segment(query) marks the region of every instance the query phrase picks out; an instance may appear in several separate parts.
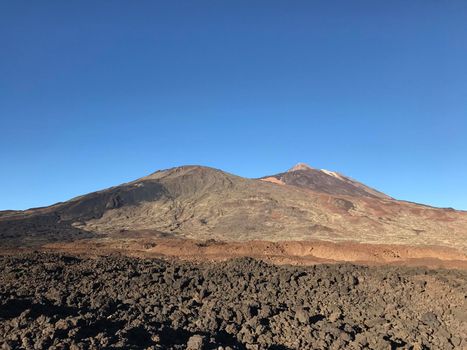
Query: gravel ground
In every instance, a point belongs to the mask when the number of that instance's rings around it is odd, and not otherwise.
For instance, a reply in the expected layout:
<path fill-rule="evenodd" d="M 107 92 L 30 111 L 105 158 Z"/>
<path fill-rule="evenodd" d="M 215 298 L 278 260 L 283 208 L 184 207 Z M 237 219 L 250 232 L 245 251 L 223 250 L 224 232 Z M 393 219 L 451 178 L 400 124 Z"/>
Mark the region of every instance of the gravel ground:
<path fill-rule="evenodd" d="M 304 267 L 276 266 L 246 258 L 226 262 L 197 264 L 188 262 L 136 259 L 119 256 L 92 258 L 38 253 L 0 257 L 0 349 L 245 349 L 467 349 L 467 271 L 397 267 L 366 267 L 347 264 Z"/>

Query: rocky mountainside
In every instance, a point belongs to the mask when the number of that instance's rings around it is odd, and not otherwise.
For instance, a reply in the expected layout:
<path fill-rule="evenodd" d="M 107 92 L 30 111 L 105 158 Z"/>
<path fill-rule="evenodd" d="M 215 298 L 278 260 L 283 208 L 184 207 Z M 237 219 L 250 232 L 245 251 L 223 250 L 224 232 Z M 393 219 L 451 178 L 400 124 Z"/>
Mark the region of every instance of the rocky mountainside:
<path fill-rule="evenodd" d="M 142 233 L 156 237 L 173 237 L 203 240 L 213 239 L 227 241 L 264 240 L 268 241 L 303 240 L 353 241 L 367 243 L 426 245 L 438 245 L 467 250 L 467 213 L 448 209 L 441 209 L 395 200 L 375 190 L 339 174 L 314 169 L 301 165 L 288 172 L 260 180 L 243 178 L 216 169 L 199 166 L 184 166 L 157 172 L 132 182 L 82 196 L 53 206 L 22 211 L 9 211 L 0 213 L 0 245 L 5 246 L 28 246 L 60 241 L 68 241 L 83 237 L 124 236 L 131 237 Z"/>
<path fill-rule="evenodd" d="M 335 195 L 345 195 L 363 197 L 369 197 L 387 199 L 392 199 L 389 196 L 341 174 L 323 169 L 315 169 L 304 163 L 299 163 L 286 172 L 262 178 L 262 180 L 268 181 L 280 184 L 285 184 Z"/>

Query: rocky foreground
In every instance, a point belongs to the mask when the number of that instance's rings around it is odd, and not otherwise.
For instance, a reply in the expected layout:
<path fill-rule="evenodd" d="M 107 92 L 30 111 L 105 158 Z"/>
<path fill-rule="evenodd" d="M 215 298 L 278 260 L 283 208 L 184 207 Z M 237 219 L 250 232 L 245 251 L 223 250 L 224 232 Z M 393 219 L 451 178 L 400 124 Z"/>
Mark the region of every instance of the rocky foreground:
<path fill-rule="evenodd" d="M 366 267 L 347 264 L 304 267 L 277 266 L 246 258 L 213 264 L 128 258 L 120 256 L 93 258 L 38 253 L 0 257 L 0 348 L 7 349 L 200 349 L 467 349 L 467 272 L 454 270 L 429 270 L 422 268 L 394 267 Z"/>

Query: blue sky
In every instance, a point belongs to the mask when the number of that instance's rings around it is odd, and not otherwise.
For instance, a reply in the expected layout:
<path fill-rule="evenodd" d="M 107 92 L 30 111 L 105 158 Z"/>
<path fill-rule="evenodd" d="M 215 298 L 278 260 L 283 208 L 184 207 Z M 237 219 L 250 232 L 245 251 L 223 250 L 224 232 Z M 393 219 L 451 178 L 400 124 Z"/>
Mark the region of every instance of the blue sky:
<path fill-rule="evenodd" d="M 0 209 L 20 209 L 45 205 L 138 178 L 156 170 L 186 164 L 208 165 L 247 177 L 257 177 L 283 171 L 298 162 L 341 172 L 398 198 L 444 207 L 467 208 L 467 1 L 377 1 L 288 1 L 33 1 L 0 1 Z"/>

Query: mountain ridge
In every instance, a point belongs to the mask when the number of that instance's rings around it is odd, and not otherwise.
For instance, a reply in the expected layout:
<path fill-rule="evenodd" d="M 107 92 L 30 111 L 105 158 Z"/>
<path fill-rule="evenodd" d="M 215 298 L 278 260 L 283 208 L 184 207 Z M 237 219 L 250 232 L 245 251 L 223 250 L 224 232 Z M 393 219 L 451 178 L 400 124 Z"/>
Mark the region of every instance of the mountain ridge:
<path fill-rule="evenodd" d="M 466 249 L 467 214 L 459 211 L 436 208 L 396 200 L 365 185 L 341 175 L 337 176 L 303 165 L 290 171 L 270 176 L 278 182 L 262 179 L 248 179 L 210 167 L 191 165 L 161 170 L 127 183 L 76 197 L 68 201 L 37 209 L 9 212 L 0 215 L 0 242 L 4 244 L 42 244 L 51 240 L 72 240 L 84 237 L 133 235 L 143 232 L 157 236 L 207 240 L 212 239 L 230 241 L 264 240 L 268 241 L 303 240 L 355 241 L 365 243 L 375 243 L 429 245 L 441 245 Z"/>

